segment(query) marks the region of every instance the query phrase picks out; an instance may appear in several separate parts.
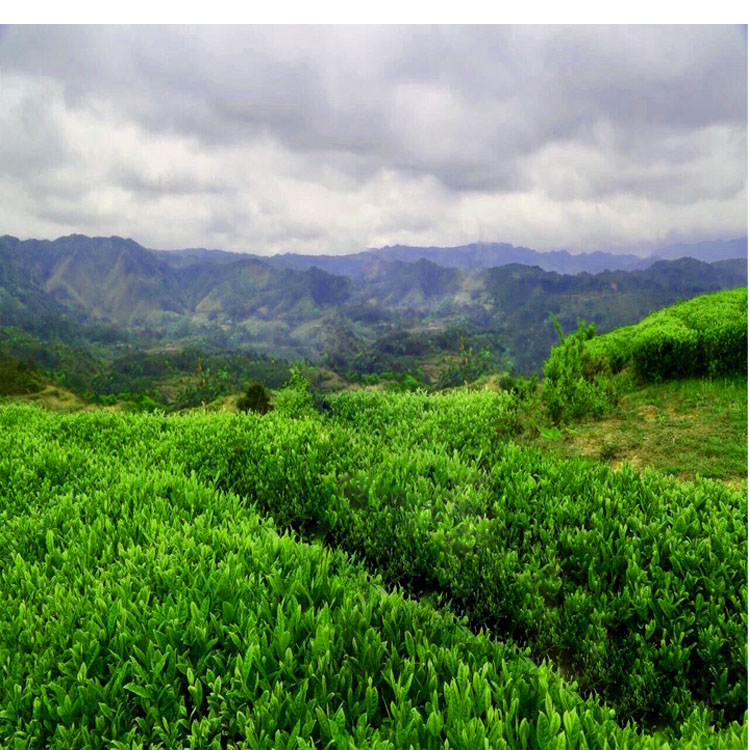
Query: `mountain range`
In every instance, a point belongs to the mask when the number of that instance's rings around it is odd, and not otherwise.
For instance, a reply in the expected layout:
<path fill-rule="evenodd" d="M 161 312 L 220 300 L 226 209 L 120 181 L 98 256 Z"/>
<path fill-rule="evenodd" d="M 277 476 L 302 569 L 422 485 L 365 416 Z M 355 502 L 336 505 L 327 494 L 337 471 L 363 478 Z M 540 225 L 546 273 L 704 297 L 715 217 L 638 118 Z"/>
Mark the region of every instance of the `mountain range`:
<path fill-rule="evenodd" d="M 647 256 L 613 253 L 600 251 L 576 254 L 563 250 L 544 252 L 505 243 L 476 243 L 454 247 L 424 247 L 397 245 L 343 255 L 317 255 L 286 253 L 271 256 L 231 253 L 222 250 L 192 249 L 160 252 L 170 264 L 186 265 L 200 261 L 233 262 L 240 257 L 254 257 L 280 268 L 303 270 L 315 266 L 330 273 L 357 277 L 365 275 L 371 266 L 381 261 L 415 262 L 424 259 L 443 266 L 465 270 L 496 267 L 515 263 L 533 266 L 563 274 L 590 273 L 621 270 L 643 270 L 661 260 L 671 260 L 688 257 L 707 262 L 748 257 L 748 240 L 744 237 L 722 241 L 707 241 L 691 244 L 675 244 L 659 248 Z"/>
<path fill-rule="evenodd" d="M 326 358 L 343 366 L 378 350 L 378 342 L 400 334 L 433 337 L 449 329 L 490 340 L 507 365 L 524 372 L 538 369 L 556 336 L 548 314 L 555 313 L 565 330 L 571 330 L 579 317 L 595 322 L 599 331 L 631 323 L 656 308 L 700 293 L 747 284 L 747 239 L 666 247 L 650 258 L 602 253 L 575 255 L 562 251 L 547 253 L 496 243 L 447 248 L 387 247 L 344 256 L 283 254 L 270 257 L 203 249 L 152 251 L 127 238 L 72 235 L 54 240 L 21 240 L 7 235 L 0 238 L 0 326 L 39 327 L 39 319 L 65 318 L 76 324 L 105 323 L 124 330 L 147 331 L 158 342 L 204 341 L 217 348 L 249 348 L 286 357 Z"/>

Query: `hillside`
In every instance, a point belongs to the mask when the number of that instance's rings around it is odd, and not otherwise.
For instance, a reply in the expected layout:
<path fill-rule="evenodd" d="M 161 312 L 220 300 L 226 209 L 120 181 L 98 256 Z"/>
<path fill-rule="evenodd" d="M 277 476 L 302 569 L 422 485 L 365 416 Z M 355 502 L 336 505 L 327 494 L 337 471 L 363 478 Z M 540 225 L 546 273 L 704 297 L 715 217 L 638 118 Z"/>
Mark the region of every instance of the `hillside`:
<path fill-rule="evenodd" d="M 736 488 L 746 488 L 748 475 L 748 377 L 672 380 L 654 384 L 623 387 L 615 403 L 598 419 L 584 418 L 561 429 L 538 429 L 541 418 L 536 418 L 537 430 L 531 429 L 523 442 L 560 458 L 586 458 L 594 462 L 603 462 L 616 470 L 626 464 L 639 470 L 653 469 L 687 481 L 702 477 L 716 480 Z"/>
<path fill-rule="evenodd" d="M 500 377 L 495 389 L 462 387 L 437 393 L 356 389 L 320 397 L 297 368 L 288 373 L 267 414 L 198 410 L 177 415 L 131 414 L 115 409 L 61 414 L 80 405 L 64 402 L 47 409 L 0 403 L 0 555 L 13 563 L 0 570 L 0 660 L 2 664 L 0 745 L 78 748 L 139 743 L 150 746 L 431 748 L 506 747 L 647 750 L 739 750 L 747 745 L 747 489 L 747 367 L 727 345 L 704 348 L 704 363 L 714 379 L 687 379 L 677 356 L 655 385 L 633 371 L 630 349 L 619 372 L 600 368 L 602 352 L 640 338 L 619 330 L 598 338 L 583 324 L 551 350 L 543 380 Z M 699 322 L 703 343 L 722 341 L 722 332 L 746 321 L 747 292 L 742 289 L 699 297 L 655 312 L 632 327 L 680 340 L 674 320 Z M 112 375 L 149 378 L 192 364 L 189 352 L 123 356 Z M 586 416 L 549 425 L 551 394 L 587 402 L 602 392 L 615 397 L 596 421 Z M 42 385 L 18 360 L 0 359 L 17 380 Z M 224 354 L 224 373 L 239 363 Z"/>
<path fill-rule="evenodd" d="M 0 659 L 3 663 L 1 744 L 73 748 L 135 742 L 150 746 L 339 746 L 395 748 L 556 747 L 735 750 L 747 740 L 746 609 L 741 602 L 747 573 L 745 496 L 715 483 L 683 484 L 662 477 L 550 459 L 501 440 L 516 416 L 513 396 L 492 393 L 390 394 L 362 391 L 333 398 L 327 417 L 315 413 L 301 392 L 286 394 L 283 407 L 267 415 L 136 416 L 109 412 L 61 416 L 26 407 L 0 407 L 1 554 L 13 563 L 0 572 Z"/>
<path fill-rule="evenodd" d="M 287 268 L 277 259 L 199 250 L 168 253 L 147 250 L 131 240 L 73 235 L 53 241 L 21 240 L 6 236 L 0 239 L 0 324 L 17 326 L 36 334 L 69 326 L 105 324 L 120 330 L 119 339 L 147 336 L 163 345 L 206 346 L 216 349 L 247 348 L 275 356 L 320 358 L 333 355 L 343 369 L 357 369 L 364 360 L 377 369 L 386 369 L 387 363 L 378 364 L 379 341 L 397 334 L 422 336 L 425 332 L 459 330 L 478 341 L 482 336 L 503 366 L 527 373 L 539 369 L 556 335 L 547 315 L 555 312 L 566 333 L 574 328 L 578 316 L 593 320 L 601 331 L 632 323 L 655 308 L 704 292 L 747 284 L 747 266 L 743 260 L 722 260 L 710 264 L 688 259 L 655 262 L 647 271 L 619 271 L 565 275 L 518 263 L 485 269 L 479 264 L 468 269 L 440 265 L 428 259 L 399 260 L 384 252 L 370 254 L 366 269 L 343 276 L 317 267 Z"/>
<path fill-rule="evenodd" d="M 0 397 L 27 395 L 39 392 L 44 386 L 44 381 L 37 373 L 22 361 L 5 355 L 0 350 Z"/>
<path fill-rule="evenodd" d="M 725 261 L 709 264 L 686 258 L 675 261 L 660 261 L 644 271 L 602 273 L 594 275 L 563 276 L 522 266 L 508 266 L 487 271 L 487 285 L 494 308 L 502 310 L 506 329 L 513 338 L 511 346 L 517 358 L 517 367 L 522 372 L 528 372 L 539 368 L 557 337 L 548 317 L 551 312 L 557 317 L 565 333 L 572 332 L 581 318 L 595 324 L 598 331 L 602 333 L 636 322 L 654 310 L 706 292 L 747 285 L 747 265 L 742 261 Z"/>
<path fill-rule="evenodd" d="M 454 247 L 421 247 L 396 245 L 343 255 L 282 253 L 267 259 L 276 266 L 302 270 L 315 266 L 332 273 L 357 277 L 366 275 L 373 266 L 383 261 L 397 261 L 409 263 L 425 260 L 447 267 L 465 270 L 515 264 L 534 266 L 561 274 L 596 273 L 607 271 L 646 269 L 660 260 L 672 260 L 688 257 L 707 262 L 729 259 L 748 259 L 747 237 L 724 241 L 686 243 L 655 248 L 647 255 L 620 254 L 600 251 L 574 254 L 564 250 L 544 252 L 505 243 L 484 242 Z M 195 258 L 225 260 L 225 252 L 208 250 L 188 250 L 177 252 L 183 261 L 195 262 Z"/>
<path fill-rule="evenodd" d="M 748 327 L 747 288 L 702 295 L 651 313 L 636 324 L 597 337 L 592 327 L 581 324 L 577 332 L 561 340 L 552 350 L 545 366 L 541 391 L 525 405 L 522 441 L 562 457 L 584 456 L 616 467 L 625 463 L 642 469 L 651 468 L 683 478 L 710 477 L 734 486 L 747 486 L 747 367 Z"/>
<path fill-rule="evenodd" d="M 747 372 L 748 318 L 748 296 L 747 287 L 700 296 L 656 311 L 634 325 L 625 327 L 593 340 L 587 344 L 587 353 L 591 358 L 603 360 L 614 373 L 626 368 L 642 379 L 650 381 L 697 375 L 716 375 Z"/>

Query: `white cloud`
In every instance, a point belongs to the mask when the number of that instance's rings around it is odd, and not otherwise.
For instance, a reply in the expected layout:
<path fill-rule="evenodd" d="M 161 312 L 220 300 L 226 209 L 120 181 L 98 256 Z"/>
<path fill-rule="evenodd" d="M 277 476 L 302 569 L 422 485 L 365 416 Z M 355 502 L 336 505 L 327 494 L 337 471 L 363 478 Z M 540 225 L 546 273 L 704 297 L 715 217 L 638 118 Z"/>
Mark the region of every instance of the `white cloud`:
<path fill-rule="evenodd" d="M 0 44 L 0 233 L 47 237 L 73 232 L 128 235 L 150 247 L 206 246 L 258 252 L 342 252 L 393 243 L 446 245 L 493 239 L 542 248 L 622 248 L 671 239 L 693 240 L 734 236 L 747 232 L 747 45 L 740 30 L 730 27 L 23 27 L 4 30 Z"/>

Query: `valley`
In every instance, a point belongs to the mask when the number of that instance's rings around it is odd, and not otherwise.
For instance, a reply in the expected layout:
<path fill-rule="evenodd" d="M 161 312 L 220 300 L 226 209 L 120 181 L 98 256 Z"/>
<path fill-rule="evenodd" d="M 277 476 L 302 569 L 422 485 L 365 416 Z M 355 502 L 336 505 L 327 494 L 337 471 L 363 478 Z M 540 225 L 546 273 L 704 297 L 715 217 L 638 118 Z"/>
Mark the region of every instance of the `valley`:
<path fill-rule="evenodd" d="M 508 252 L 490 257 L 514 259 L 504 266 L 467 266 L 476 255 L 476 248 L 414 249 L 398 254 L 391 247 L 357 256 L 314 256 L 306 261 L 282 255 L 268 258 L 210 251 L 151 252 L 131 240 L 73 235 L 53 241 L 20 240 L 7 236 L 0 238 L 0 327 L 0 346 L 11 356 L 29 356 L 12 342 L 30 334 L 51 349 L 71 348 L 106 363 L 144 351 L 199 350 L 205 355 L 231 351 L 288 360 L 302 359 L 343 373 L 413 372 L 429 386 L 440 383 L 442 369 L 435 363 L 459 360 L 461 346 L 483 355 L 486 365 L 522 374 L 538 373 L 557 335 L 549 316 L 554 313 L 566 333 L 573 331 L 579 318 L 595 324 L 599 333 L 633 323 L 655 309 L 701 293 L 747 285 L 747 240 L 694 247 L 695 255 L 723 259 L 706 262 L 692 258 L 642 261 L 646 268 L 561 274 L 516 262 L 519 257 L 541 262 L 556 254 Z M 615 257 L 599 253 L 594 269 Z M 455 266 L 440 265 L 430 258 L 454 262 Z M 31 360 L 37 367 L 50 368 L 39 358 Z M 443 385 L 460 382 L 447 376 Z"/>

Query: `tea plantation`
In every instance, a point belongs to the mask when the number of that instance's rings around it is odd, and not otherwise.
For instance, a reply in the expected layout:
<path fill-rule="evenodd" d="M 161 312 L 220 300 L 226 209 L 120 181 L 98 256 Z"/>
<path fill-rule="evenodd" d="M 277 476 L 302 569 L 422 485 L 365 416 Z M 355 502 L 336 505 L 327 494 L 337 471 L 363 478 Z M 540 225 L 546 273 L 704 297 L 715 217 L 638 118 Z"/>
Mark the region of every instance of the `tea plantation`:
<path fill-rule="evenodd" d="M 509 393 L 455 391 L 445 394 L 357 391 L 329 397 L 325 413 L 316 411 L 302 383 L 296 381 L 268 414 L 128 414 L 104 410 L 65 416 L 14 403 L 0 406 L 0 740 L 2 748 L 502 748 L 747 748 L 747 494 L 711 481 L 681 482 L 659 474 L 551 458 L 512 443 L 519 417 L 518 397 Z"/>
<path fill-rule="evenodd" d="M 592 357 L 604 357 L 615 372 L 629 366 L 641 377 L 647 380 L 661 380 L 683 377 L 747 372 L 748 338 L 748 293 L 746 287 L 697 297 L 657 311 L 633 326 L 624 327 L 591 341 L 588 348 Z"/>

